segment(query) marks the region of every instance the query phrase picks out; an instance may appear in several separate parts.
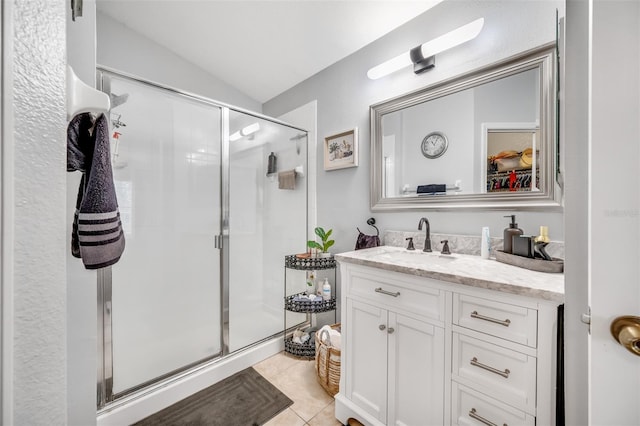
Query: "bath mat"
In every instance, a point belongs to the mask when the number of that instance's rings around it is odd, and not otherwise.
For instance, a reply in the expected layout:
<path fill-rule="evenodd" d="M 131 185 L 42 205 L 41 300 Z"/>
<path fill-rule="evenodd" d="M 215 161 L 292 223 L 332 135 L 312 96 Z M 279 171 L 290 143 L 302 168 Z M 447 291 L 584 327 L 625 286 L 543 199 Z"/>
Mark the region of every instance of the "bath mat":
<path fill-rule="evenodd" d="M 252 368 L 250 367 L 213 385 L 142 420 L 134 425 L 149 426 L 169 425 L 194 426 L 247 426 L 262 425 L 292 404 L 292 401 Z"/>

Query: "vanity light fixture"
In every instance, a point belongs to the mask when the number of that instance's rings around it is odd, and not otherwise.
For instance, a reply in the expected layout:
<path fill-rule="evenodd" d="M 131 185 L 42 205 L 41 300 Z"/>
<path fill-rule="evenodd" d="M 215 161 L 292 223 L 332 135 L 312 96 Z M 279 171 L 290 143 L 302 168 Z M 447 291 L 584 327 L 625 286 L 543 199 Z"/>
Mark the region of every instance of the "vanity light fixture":
<path fill-rule="evenodd" d="M 243 128 L 240 130 L 234 133 L 229 136 L 229 140 L 233 142 L 238 140 L 242 138 L 243 137 L 248 136 L 260 130 L 260 126 L 258 122 L 257 122 Z"/>
<path fill-rule="evenodd" d="M 484 24 L 484 18 L 480 18 L 459 28 L 416 47 L 381 64 L 372 68 L 367 72 L 367 76 L 373 80 L 377 79 L 392 73 L 412 64 L 414 68 L 414 73 L 418 74 L 428 70 L 435 66 L 435 55 L 473 39 L 481 32 Z"/>

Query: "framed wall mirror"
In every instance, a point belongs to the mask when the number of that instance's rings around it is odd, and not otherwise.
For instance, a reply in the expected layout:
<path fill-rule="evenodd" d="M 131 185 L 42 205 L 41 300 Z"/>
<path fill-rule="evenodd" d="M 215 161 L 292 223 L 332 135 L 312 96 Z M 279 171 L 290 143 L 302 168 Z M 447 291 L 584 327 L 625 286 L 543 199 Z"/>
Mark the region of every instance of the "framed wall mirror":
<path fill-rule="evenodd" d="M 419 209 L 452 209 L 459 208 L 498 209 L 538 209 L 561 208 L 561 190 L 555 179 L 559 165 L 556 140 L 557 70 L 555 44 L 550 44 L 470 73 L 370 106 L 372 153 L 370 190 L 372 211 Z"/>

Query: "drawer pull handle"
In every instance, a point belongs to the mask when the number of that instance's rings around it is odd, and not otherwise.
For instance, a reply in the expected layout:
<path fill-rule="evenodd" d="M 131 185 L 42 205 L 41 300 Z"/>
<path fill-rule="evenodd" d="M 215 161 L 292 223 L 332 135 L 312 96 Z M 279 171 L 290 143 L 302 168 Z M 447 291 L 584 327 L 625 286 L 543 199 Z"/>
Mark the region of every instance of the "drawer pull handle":
<path fill-rule="evenodd" d="M 379 287 L 375 289 L 375 292 L 383 294 L 388 295 L 395 297 L 398 297 L 400 294 L 400 292 L 391 292 L 384 290 L 380 287 Z"/>
<path fill-rule="evenodd" d="M 498 425 L 492 422 L 477 414 L 476 409 L 472 408 L 468 415 L 472 418 L 488 426 L 498 426 Z M 508 426 L 505 422 L 502 426 Z"/>
<path fill-rule="evenodd" d="M 502 325 L 506 327 L 510 325 L 511 321 L 509 319 L 501 320 L 486 316 L 478 314 L 477 310 L 470 313 L 470 317 L 475 318 L 491 322 Z"/>
<path fill-rule="evenodd" d="M 509 378 L 510 371 L 509 369 L 505 369 L 504 371 L 499 370 L 487 365 L 483 364 L 479 362 L 478 361 L 476 357 L 475 357 L 470 360 L 470 365 L 478 367 L 484 369 L 488 371 L 499 375 L 505 378 Z"/>

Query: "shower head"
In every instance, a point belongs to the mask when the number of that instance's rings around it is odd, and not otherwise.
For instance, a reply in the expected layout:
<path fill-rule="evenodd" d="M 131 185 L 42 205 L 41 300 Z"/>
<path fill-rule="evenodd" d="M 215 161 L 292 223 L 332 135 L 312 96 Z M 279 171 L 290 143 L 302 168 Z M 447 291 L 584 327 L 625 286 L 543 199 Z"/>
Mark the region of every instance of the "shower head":
<path fill-rule="evenodd" d="M 299 154 L 300 154 L 300 145 L 299 143 L 300 139 L 305 138 L 307 137 L 307 133 L 300 133 L 294 136 L 289 139 L 291 141 L 295 141 L 296 143 L 296 153 Z"/>
<path fill-rule="evenodd" d="M 300 133 L 294 136 L 289 139 L 291 141 L 296 141 L 301 139 L 307 137 L 307 134 L 305 133 Z"/>
<path fill-rule="evenodd" d="M 110 94 L 111 107 L 112 109 L 120 105 L 125 103 L 127 101 L 129 94 L 125 93 L 121 95 L 117 95 L 113 93 Z"/>

